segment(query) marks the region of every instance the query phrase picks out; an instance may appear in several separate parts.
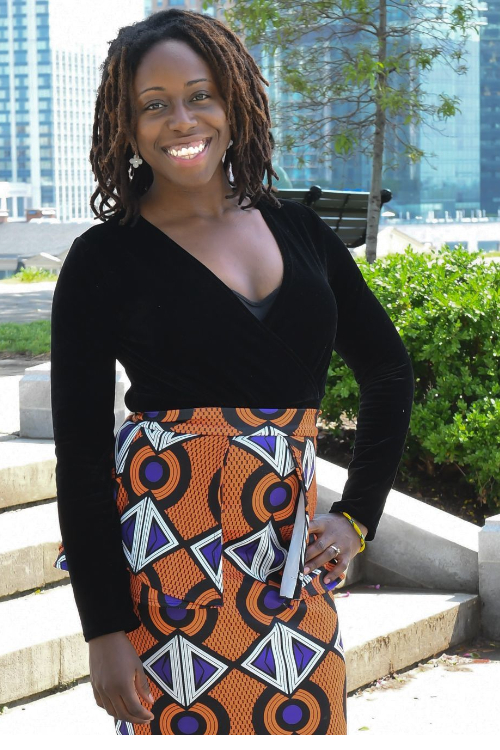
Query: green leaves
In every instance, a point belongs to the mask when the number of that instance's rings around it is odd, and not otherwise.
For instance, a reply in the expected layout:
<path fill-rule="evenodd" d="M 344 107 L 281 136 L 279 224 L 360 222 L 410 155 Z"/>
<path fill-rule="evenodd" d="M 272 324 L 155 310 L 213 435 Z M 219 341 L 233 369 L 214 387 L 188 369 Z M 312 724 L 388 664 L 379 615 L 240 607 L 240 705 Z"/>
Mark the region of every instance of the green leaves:
<path fill-rule="evenodd" d="M 415 377 L 415 396 L 405 455 L 402 460 L 403 464 L 424 462 L 430 474 L 436 464 L 458 464 L 477 497 L 495 511 L 500 505 L 500 262 L 484 263 L 480 252 L 469 252 L 459 245 L 454 248 L 445 247 L 430 253 L 417 253 L 408 247 L 404 253 L 389 255 L 370 264 L 363 258 L 357 261 L 368 284 L 387 311 L 399 332 L 412 360 Z M 357 415 L 359 390 L 351 371 L 335 353 L 329 368 L 326 394 L 321 406 L 325 420 L 336 422 L 344 411 L 351 419 Z"/>

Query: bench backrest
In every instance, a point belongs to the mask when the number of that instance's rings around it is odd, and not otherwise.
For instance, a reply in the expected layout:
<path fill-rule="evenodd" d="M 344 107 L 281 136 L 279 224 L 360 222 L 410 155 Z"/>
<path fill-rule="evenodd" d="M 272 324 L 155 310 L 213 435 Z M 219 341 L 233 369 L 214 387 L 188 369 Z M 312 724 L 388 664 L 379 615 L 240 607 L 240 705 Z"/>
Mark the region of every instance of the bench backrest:
<path fill-rule="evenodd" d="M 308 189 L 282 189 L 277 191 L 278 197 L 295 200 L 312 207 L 327 224 L 332 227 L 348 248 L 355 248 L 366 243 L 366 236 L 369 192 L 361 191 L 352 192 L 348 191 L 324 190 L 315 185 Z M 381 190 L 382 203 L 388 202 L 392 196 L 389 190 Z"/>

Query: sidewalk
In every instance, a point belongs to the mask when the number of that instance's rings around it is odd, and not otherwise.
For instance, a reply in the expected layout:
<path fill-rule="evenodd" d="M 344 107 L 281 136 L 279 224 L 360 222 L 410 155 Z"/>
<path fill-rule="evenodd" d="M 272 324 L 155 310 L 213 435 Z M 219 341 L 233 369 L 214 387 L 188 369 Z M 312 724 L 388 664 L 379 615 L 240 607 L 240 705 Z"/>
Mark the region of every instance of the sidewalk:
<path fill-rule="evenodd" d="M 25 323 L 41 320 L 49 320 L 51 316 L 52 301 L 56 280 L 30 283 L 18 283 L 12 284 L 0 283 L 0 325 L 8 322 Z"/>
<path fill-rule="evenodd" d="M 364 733 L 374 735 L 458 735 L 489 736 L 498 733 L 498 715 L 500 707 L 500 643 L 490 643 L 482 638 L 422 663 L 417 667 L 397 673 L 349 696 L 347 701 L 348 717 L 348 734 Z"/>
<path fill-rule="evenodd" d="M 500 647 L 493 648 L 485 641 L 481 649 L 476 642 L 426 661 L 409 670 L 399 672 L 347 697 L 348 735 L 360 734 L 384 736 L 403 735 L 407 738 L 416 735 L 444 736 L 455 735 L 482 737 L 498 734 L 498 723 L 500 668 Z M 75 686 L 31 701 L 21 702 L 0 714 L 0 738 L 10 736 L 22 737 L 31 736 L 67 739 L 83 736 L 105 737 L 115 734 L 113 717 L 96 705 L 89 677 L 84 679 Z M 463 653 L 473 653 L 491 661 L 482 663 L 472 658 L 464 658 Z"/>

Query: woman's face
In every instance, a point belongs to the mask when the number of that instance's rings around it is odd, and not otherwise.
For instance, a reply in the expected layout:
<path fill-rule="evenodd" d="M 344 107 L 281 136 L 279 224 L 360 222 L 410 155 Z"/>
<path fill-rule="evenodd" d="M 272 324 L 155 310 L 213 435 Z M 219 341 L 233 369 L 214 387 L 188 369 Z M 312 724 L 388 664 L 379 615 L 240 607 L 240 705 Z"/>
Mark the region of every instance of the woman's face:
<path fill-rule="evenodd" d="M 208 64 L 186 43 L 176 40 L 166 40 L 156 44 L 145 54 L 138 67 L 134 82 L 135 100 L 137 111 L 136 141 L 140 155 L 153 169 L 155 181 L 160 184 L 164 182 L 187 188 L 206 185 L 222 167 L 222 159 L 231 137 L 229 125 L 225 113 L 225 105 Z"/>

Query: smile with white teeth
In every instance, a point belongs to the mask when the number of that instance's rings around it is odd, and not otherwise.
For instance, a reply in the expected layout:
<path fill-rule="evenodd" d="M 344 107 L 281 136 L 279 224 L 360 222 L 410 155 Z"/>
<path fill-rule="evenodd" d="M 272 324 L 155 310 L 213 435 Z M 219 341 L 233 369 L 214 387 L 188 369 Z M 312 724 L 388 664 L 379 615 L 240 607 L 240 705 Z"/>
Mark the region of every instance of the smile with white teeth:
<path fill-rule="evenodd" d="M 204 150 L 208 144 L 208 139 L 198 142 L 198 144 L 193 146 L 177 148 L 173 147 L 166 149 L 167 153 L 175 157 L 179 158 L 183 158 L 187 160 L 192 159 Z"/>

